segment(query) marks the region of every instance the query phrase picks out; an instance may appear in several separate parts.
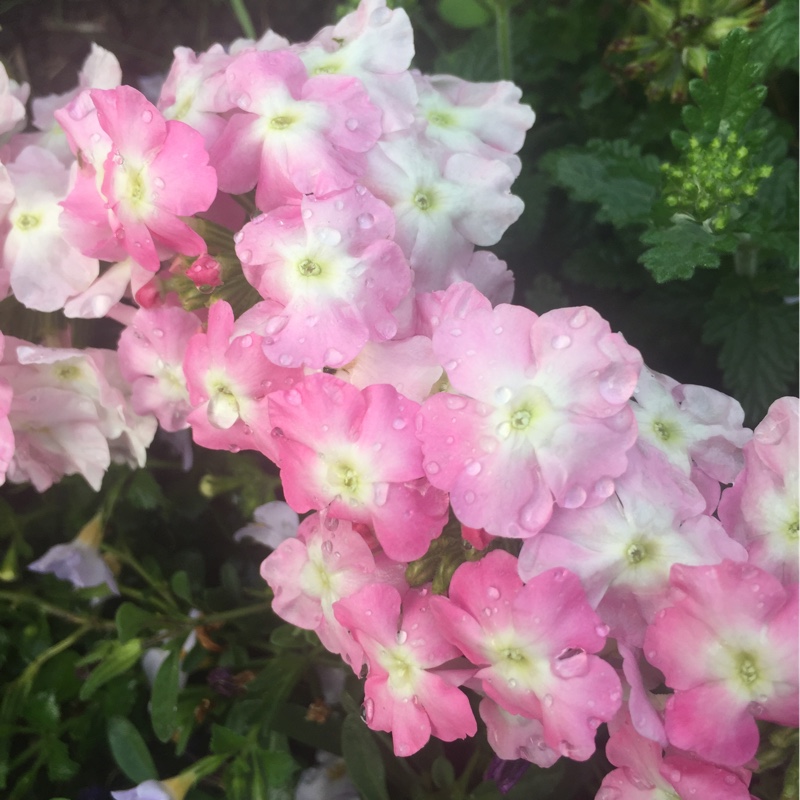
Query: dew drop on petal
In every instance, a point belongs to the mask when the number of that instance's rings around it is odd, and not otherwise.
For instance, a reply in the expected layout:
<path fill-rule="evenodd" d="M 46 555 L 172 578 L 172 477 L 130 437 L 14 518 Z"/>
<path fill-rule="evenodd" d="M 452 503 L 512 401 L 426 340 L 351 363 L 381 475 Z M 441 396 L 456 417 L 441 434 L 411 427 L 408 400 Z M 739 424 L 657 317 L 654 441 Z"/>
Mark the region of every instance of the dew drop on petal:
<path fill-rule="evenodd" d="M 448 395 L 445 401 L 447 407 L 452 410 L 459 410 L 465 408 L 467 404 L 467 401 L 464 397 L 456 395 Z"/>
<path fill-rule="evenodd" d="M 542 700 L 543 704 L 548 708 L 553 706 L 554 700 L 553 695 L 549 694 L 545 694 Z"/>
<path fill-rule="evenodd" d="M 462 330 L 459 328 L 452 328 L 449 332 L 451 336 L 456 337 L 458 337 L 462 335 Z"/>
<path fill-rule="evenodd" d="M 389 484 L 384 482 L 378 482 L 373 485 L 373 500 L 376 506 L 383 507 L 386 503 L 388 498 Z"/>
<path fill-rule="evenodd" d="M 152 331 L 153 335 L 157 338 L 162 338 L 164 335 L 164 331 L 161 329 L 157 328 Z"/>
<path fill-rule="evenodd" d="M 406 642 L 408 636 L 406 630 L 400 630 L 397 632 L 396 639 L 397 643 L 401 645 Z"/>
<path fill-rule="evenodd" d="M 573 486 L 566 494 L 562 503 L 563 507 L 568 509 L 579 508 L 586 500 L 586 492 L 581 486 Z"/>
<path fill-rule="evenodd" d="M 249 334 L 244 336 L 239 339 L 239 343 L 242 348 L 248 348 L 252 346 L 253 341 L 253 337 Z"/>
<path fill-rule="evenodd" d="M 282 315 L 277 315 L 269 318 L 266 323 L 264 329 L 267 334 L 272 335 L 276 334 L 285 328 L 289 321 L 289 317 Z"/>
<path fill-rule="evenodd" d="M 512 429 L 510 422 L 504 421 L 497 426 L 496 431 L 497 435 L 502 439 L 508 439 L 511 433 Z"/>
<path fill-rule="evenodd" d="M 601 624 L 595 627 L 595 631 L 599 637 L 607 637 L 610 631 L 609 626 L 605 624 Z"/>
<path fill-rule="evenodd" d="M 356 220 L 359 227 L 366 230 L 374 226 L 375 219 L 373 215 L 369 213 L 363 213 L 358 215 Z"/>
<path fill-rule="evenodd" d="M 467 491 L 464 495 L 464 499 L 467 504 L 471 504 L 475 502 L 476 496 L 473 491 Z"/>
<path fill-rule="evenodd" d="M 494 332 L 497 336 L 498 335 L 502 334 L 504 330 L 502 326 L 498 326 L 494 328 Z"/>
<path fill-rule="evenodd" d="M 594 487 L 594 491 L 597 496 L 604 498 L 610 497 L 614 492 L 615 488 L 614 481 L 608 477 L 598 480 Z"/>
<path fill-rule="evenodd" d="M 488 597 L 493 600 L 498 600 L 501 595 L 500 590 L 493 586 L 488 586 L 486 592 Z"/>
<path fill-rule="evenodd" d="M 427 473 L 432 475 L 437 474 L 440 470 L 440 466 L 436 461 L 430 461 L 424 464 L 424 468 Z"/>
<path fill-rule="evenodd" d="M 156 177 L 154 180 L 154 185 L 159 189 L 164 189 L 166 185 L 164 180 L 160 177 Z"/>
<path fill-rule="evenodd" d="M 551 346 L 555 349 L 559 350 L 569 347 L 572 342 L 571 336 L 566 335 L 562 334 L 554 337 L 551 341 Z"/>
<path fill-rule="evenodd" d="M 324 540 L 321 546 L 322 551 L 326 554 L 331 554 L 333 550 L 333 543 L 329 540 Z"/>
<path fill-rule="evenodd" d="M 447 362 L 444 366 L 446 371 L 449 372 L 454 370 L 458 367 L 459 363 L 457 360 L 452 360 Z"/>
<path fill-rule="evenodd" d="M 233 235 L 233 240 L 235 244 L 239 243 L 243 240 L 244 236 L 244 231 L 240 230 Z"/>
<path fill-rule="evenodd" d="M 239 259 L 243 264 L 248 264 L 252 259 L 252 251 L 248 249 L 245 249 L 238 253 Z"/>
<path fill-rule="evenodd" d="M 514 678 L 509 678 L 507 682 L 509 687 L 513 689 L 517 687 L 517 682 Z"/>
<path fill-rule="evenodd" d="M 580 308 L 570 319 L 569 324 L 571 328 L 578 329 L 584 326 L 588 320 L 588 318 L 585 309 Z"/>
<path fill-rule="evenodd" d="M 293 363 L 293 357 L 289 354 L 285 353 L 279 356 L 278 361 L 279 365 L 287 367 Z"/>
<path fill-rule="evenodd" d="M 343 354 L 334 348 L 330 348 L 326 350 L 323 358 L 326 364 L 336 365 L 340 364 L 344 359 Z"/>
<path fill-rule="evenodd" d="M 364 703 L 362 710 L 362 719 L 369 725 L 373 719 L 374 713 L 374 702 L 371 698 L 367 698 Z"/>
<path fill-rule="evenodd" d="M 400 430 L 404 429 L 407 425 L 406 420 L 400 417 L 397 418 L 392 421 L 392 427 L 396 430 Z"/>
<path fill-rule="evenodd" d="M 153 120 L 153 114 L 150 110 L 146 110 L 142 112 L 141 117 L 144 123 L 149 123 Z"/>
<path fill-rule="evenodd" d="M 472 461 L 466 466 L 465 471 L 469 476 L 477 476 L 481 471 L 482 467 L 480 462 L 476 461 Z"/>
<path fill-rule="evenodd" d="M 286 392 L 285 398 L 287 403 L 294 406 L 298 406 L 302 405 L 303 400 L 301 395 L 299 391 L 295 389 L 292 389 Z"/>
<path fill-rule="evenodd" d="M 312 217 L 314 215 L 313 214 L 312 210 L 308 208 L 304 208 L 301 213 L 301 214 L 304 219 L 308 219 Z"/>
<path fill-rule="evenodd" d="M 342 236 L 340 232 L 334 228 L 322 227 L 317 230 L 316 234 L 319 241 L 326 245 L 335 246 L 341 242 Z"/>
<path fill-rule="evenodd" d="M 495 402 L 499 405 L 504 405 L 512 399 L 513 395 L 513 391 L 509 387 L 501 386 L 495 390 L 494 395 Z"/>

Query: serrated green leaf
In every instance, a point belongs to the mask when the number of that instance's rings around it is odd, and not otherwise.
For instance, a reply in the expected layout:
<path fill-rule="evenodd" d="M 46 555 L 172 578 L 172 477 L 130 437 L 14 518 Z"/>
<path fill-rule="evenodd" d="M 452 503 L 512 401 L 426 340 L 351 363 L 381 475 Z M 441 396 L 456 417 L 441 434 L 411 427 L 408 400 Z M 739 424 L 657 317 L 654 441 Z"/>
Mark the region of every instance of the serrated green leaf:
<path fill-rule="evenodd" d="M 727 389 L 739 400 L 747 413 L 749 421 L 754 425 L 762 418 L 773 401 L 786 394 L 797 375 L 798 363 L 798 317 L 796 305 L 789 305 L 773 293 L 760 292 L 758 284 L 739 276 L 731 276 L 721 284 L 708 308 L 708 317 L 703 328 L 703 342 L 720 345 L 719 362 Z"/>
<path fill-rule="evenodd" d="M 762 103 L 766 95 L 766 87 L 757 83 L 763 71 L 761 65 L 750 60 L 751 46 L 748 34 L 740 29 L 735 29 L 723 40 L 718 51 L 709 55 L 707 78 L 692 80 L 689 85 L 690 93 L 696 105 L 684 107 L 682 115 L 684 123 L 689 131 L 699 137 L 711 137 L 732 132 L 741 133 L 749 119 Z"/>
<path fill-rule="evenodd" d="M 40 732 L 54 731 L 60 720 L 60 710 L 55 695 L 50 691 L 41 691 L 28 696 L 22 711 L 23 717 L 35 728 Z"/>
<path fill-rule="evenodd" d="M 102 686 L 109 681 L 131 669 L 138 661 L 142 652 L 142 644 L 140 639 L 134 639 L 124 643 L 112 643 L 112 649 L 94 669 L 85 682 L 79 694 L 80 700 L 87 700 Z"/>
<path fill-rule="evenodd" d="M 787 68 L 797 70 L 798 58 L 798 3 L 794 0 L 779 0 L 767 13 L 761 24 L 751 35 L 755 58 L 762 63 L 767 71 Z"/>
<path fill-rule="evenodd" d="M 150 712 L 153 730 L 159 740 L 166 743 L 171 737 L 176 728 L 177 706 L 179 690 L 180 668 L 180 656 L 178 650 L 172 650 L 160 667 L 153 683 Z"/>
<path fill-rule="evenodd" d="M 716 248 L 716 237 L 697 224 L 686 221 L 677 223 L 668 229 L 658 230 L 651 230 L 642 235 L 641 242 L 652 246 L 642 254 L 639 259 L 652 274 L 657 282 L 662 283 L 677 279 L 689 279 L 697 268 L 717 268 L 720 262 L 720 254 Z"/>
<path fill-rule="evenodd" d="M 135 783 L 158 778 L 158 773 L 152 757 L 144 740 L 136 727 L 128 719 L 118 716 L 109 719 L 107 729 L 107 736 L 112 755 L 117 765 L 128 778 Z"/>
<path fill-rule="evenodd" d="M 385 779 L 385 769 L 380 750 L 372 732 L 358 715 L 350 714 L 345 719 L 342 728 L 342 753 L 347 765 L 348 773 L 355 786 L 366 800 L 389 800 Z"/>
<path fill-rule="evenodd" d="M 642 155 L 639 147 L 623 139 L 612 141 L 592 140 L 581 150 L 570 148 L 554 152 L 549 157 L 546 165 L 551 172 L 556 183 L 568 189 L 575 198 L 582 201 L 599 203 L 601 207 L 597 217 L 600 222 L 609 222 L 618 227 L 646 223 L 650 218 L 652 207 L 656 199 L 660 182 L 659 160 L 653 155 Z"/>
<path fill-rule="evenodd" d="M 126 642 L 132 639 L 145 627 L 153 621 L 154 615 L 134 604 L 126 601 L 119 606 L 115 615 L 115 622 L 117 629 L 120 642 Z"/>

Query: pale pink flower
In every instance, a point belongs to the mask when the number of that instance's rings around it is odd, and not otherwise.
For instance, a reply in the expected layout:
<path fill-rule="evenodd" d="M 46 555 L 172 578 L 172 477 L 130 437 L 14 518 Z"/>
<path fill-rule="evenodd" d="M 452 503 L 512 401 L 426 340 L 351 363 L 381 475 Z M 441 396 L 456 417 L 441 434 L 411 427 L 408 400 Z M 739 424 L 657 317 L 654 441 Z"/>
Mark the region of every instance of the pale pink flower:
<path fill-rule="evenodd" d="M 0 63 L 0 136 L 23 126 L 26 117 L 25 106 L 29 91 L 28 84 L 20 86 L 14 81 L 10 80 L 4 66 Z"/>
<path fill-rule="evenodd" d="M 783 397 L 772 404 L 764 420 L 756 427 L 753 438 L 744 446 L 745 467 L 732 486 L 723 493 L 719 506 L 719 516 L 729 533 L 748 548 L 750 562 L 772 573 L 784 582 L 798 580 L 798 529 L 800 525 L 798 506 L 798 398 Z"/>
<path fill-rule="evenodd" d="M 586 760 L 595 750 L 595 730 L 618 711 L 622 696 L 620 681 L 612 667 L 595 654 L 603 648 L 608 630 L 590 607 L 577 577 L 561 568 L 538 575 L 524 585 L 517 573 L 517 559 L 503 550 L 493 550 L 479 561 L 460 565 L 451 580 L 448 597 L 433 596 L 430 604 L 442 633 L 480 668 L 474 678 L 481 680 L 484 693 L 509 713 L 541 721 L 545 745 L 558 753 L 577 760 Z"/>
<path fill-rule="evenodd" d="M 548 746 L 544 738 L 544 728 L 540 720 L 510 713 L 489 697 L 483 697 L 479 707 L 479 713 L 487 728 L 487 740 L 494 751 L 501 759 L 511 761 L 523 759 L 543 768 L 551 767 L 560 757 L 560 753 Z"/>
<path fill-rule="evenodd" d="M 331 515 L 370 526 L 387 555 L 398 561 L 409 561 L 424 556 L 432 539 L 439 535 L 447 519 L 447 499 L 445 494 L 432 487 L 424 477 L 420 445 L 414 434 L 414 419 L 419 406 L 386 384 L 370 385 L 362 391 L 330 375 L 319 373 L 308 376 L 290 390 L 271 394 L 268 399 L 270 419 L 275 428 L 273 435 L 286 501 L 299 513 L 314 509 L 328 509 Z"/>
<path fill-rule="evenodd" d="M 420 750 L 432 735 L 444 741 L 451 741 L 476 734 L 477 726 L 466 695 L 457 688 L 474 670 L 438 668 L 459 657 L 459 651 L 444 638 L 428 608 L 432 599 L 429 588 L 408 590 L 402 598 L 397 589 L 385 584 L 373 583 L 335 604 L 334 611 L 339 622 L 348 628 L 364 650 L 369 672 L 365 683 L 364 719 L 371 729 L 391 732 L 395 756 L 409 756 Z"/>
<path fill-rule="evenodd" d="M 645 658 L 663 672 L 666 684 L 676 692 L 666 703 L 666 733 L 671 744 L 686 750 L 694 750 L 699 756 L 725 766 L 745 765 L 756 753 L 759 737 L 757 718 L 796 727 L 798 723 L 798 584 L 784 588 L 776 578 L 755 566 L 727 561 L 719 565 L 696 567 L 674 565 L 671 572 L 672 606 L 659 612 L 647 632 L 644 646 Z"/>
<path fill-rule="evenodd" d="M 391 339 L 397 332 L 397 322 L 392 313 L 411 289 L 412 273 L 399 247 L 391 239 L 394 232 L 394 219 L 388 207 L 361 188 L 360 192 L 354 188 L 324 198 L 304 197 L 299 205 L 284 206 L 251 221 L 234 238 L 245 275 L 263 297 L 274 300 L 277 308 L 265 321 L 262 329 L 264 353 L 275 363 L 286 366 L 341 367 L 353 359 L 367 342 Z"/>
<path fill-rule="evenodd" d="M 424 402 L 416 427 L 425 453 L 425 471 L 432 484 L 451 493 L 452 508 L 461 523 L 498 535 L 525 538 L 538 532 L 551 517 L 553 503 L 566 508 L 597 505 L 614 492 L 613 479 L 626 471 L 628 450 L 636 438 L 635 420 L 628 404 L 641 364 L 641 356 L 592 309 L 585 307 L 550 311 L 540 317 L 523 307 L 501 305 L 492 310 L 488 301 L 468 286 L 458 283 L 446 291 L 433 335 L 433 347 L 446 371 L 451 390 L 434 395 Z"/>
<path fill-rule="evenodd" d="M 245 52 L 226 68 L 226 85 L 233 112 L 211 150 L 211 162 L 218 171 L 220 190 L 237 194 L 256 188 L 256 203 L 260 209 L 267 211 L 311 193 L 321 196 L 352 187 L 365 170 L 364 153 L 372 147 L 380 134 L 380 111 L 372 104 L 358 79 L 326 74 L 309 77 L 298 56 L 287 50 Z"/>

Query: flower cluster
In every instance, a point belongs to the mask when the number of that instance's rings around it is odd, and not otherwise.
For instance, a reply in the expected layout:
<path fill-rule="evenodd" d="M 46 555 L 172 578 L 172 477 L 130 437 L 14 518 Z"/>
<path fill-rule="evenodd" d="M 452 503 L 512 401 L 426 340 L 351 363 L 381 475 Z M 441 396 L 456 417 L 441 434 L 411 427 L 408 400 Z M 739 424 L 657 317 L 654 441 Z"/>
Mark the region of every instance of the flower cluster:
<path fill-rule="evenodd" d="M 663 791 L 745 798 L 761 720 L 797 726 L 797 400 L 784 397 L 751 435 L 738 402 L 711 389 L 681 384 L 645 368 L 641 355 L 591 307 L 555 309 L 540 315 L 510 302 L 514 281 L 503 263 L 481 247 L 494 245 L 523 210 L 510 188 L 521 167 L 516 154 L 535 116 L 510 83 L 480 84 L 412 72 L 413 38 L 407 15 L 378 0 L 363 0 L 357 10 L 304 44 L 292 45 L 273 34 L 200 53 L 179 48 L 156 105 L 121 81 L 114 57 L 95 47 L 74 93 L 34 106 L 37 132 L 17 133 L 19 89 L 6 87 L 0 130 L 7 132 L 0 183 L 0 287 L 26 306 L 76 317 L 110 317 L 123 325 L 117 351 L 35 345 L 7 336 L 0 368 L 0 473 L 43 490 L 64 474 L 81 473 L 96 489 L 111 459 L 141 465 L 158 423 L 167 431 L 190 429 L 196 444 L 213 449 L 258 451 L 279 468 L 286 502 L 279 521 L 263 516 L 274 552 L 261 565 L 279 617 L 310 631 L 365 678 L 363 717 L 369 728 L 391 732 L 396 755 L 413 755 L 433 736 L 448 742 L 477 733 L 471 695 L 498 756 L 548 766 L 561 757 L 584 760 L 594 753 L 597 728 L 608 722 L 610 772 L 598 797 L 657 797 Z M 54 125 L 65 131 L 69 152 L 51 134 Z"/>

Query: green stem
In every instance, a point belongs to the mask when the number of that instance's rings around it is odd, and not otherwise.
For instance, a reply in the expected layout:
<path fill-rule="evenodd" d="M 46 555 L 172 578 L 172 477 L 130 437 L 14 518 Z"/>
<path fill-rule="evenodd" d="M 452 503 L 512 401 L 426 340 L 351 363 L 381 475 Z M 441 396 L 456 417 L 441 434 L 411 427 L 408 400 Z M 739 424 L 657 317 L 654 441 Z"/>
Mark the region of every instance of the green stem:
<path fill-rule="evenodd" d="M 494 0 L 496 36 L 498 59 L 499 75 L 502 80 L 513 80 L 513 69 L 511 35 L 511 24 L 509 4 L 508 0 Z"/>
<path fill-rule="evenodd" d="M 203 616 L 193 621 L 193 626 L 200 625 L 214 624 L 220 622 L 224 622 L 254 614 L 265 612 L 271 609 L 271 602 L 265 602 L 254 605 L 238 608 Z"/>
<path fill-rule="evenodd" d="M 0 600 L 6 600 L 11 603 L 20 603 L 33 605 L 39 608 L 43 613 L 80 625 L 88 626 L 97 630 L 111 630 L 115 629 L 114 623 L 110 621 L 90 618 L 75 614 L 60 607 L 35 597 L 21 593 L 10 591 L 0 591 Z"/>
<path fill-rule="evenodd" d="M 117 558 L 123 563 L 129 566 L 153 589 L 159 594 L 167 604 L 167 609 L 177 609 L 172 596 L 163 583 L 156 581 L 141 565 L 133 555 L 126 551 L 120 550 L 112 546 L 104 545 L 104 549 Z"/>
<path fill-rule="evenodd" d="M 92 629 L 92 625 L 86 624 L 77 629 L 71 634 L 42 652 L 25 669 L 22 674 L 17 680 L 20 684 L 28 681 L 32 682 L 42 665 L 47 661 L 70 647 Z"/>
<path fill-rule="evenodd" d="M 473 772 L 478 764 L 481 756 L 480 748 L 475 747 L 473 750 L 469 760 L 463 772 L 459 777 L 454 787 L 457 794 L 453 794 L 454 800 L 458 800 L 466 796 L 466 792 Z"/>
<path fill-rule="evenodd" d="M 243 0 L 230 0 L 230 4 L 233 12 L 244 34 L 248 38 L 253 39 L 257 39 L 255 28 Z"/>

